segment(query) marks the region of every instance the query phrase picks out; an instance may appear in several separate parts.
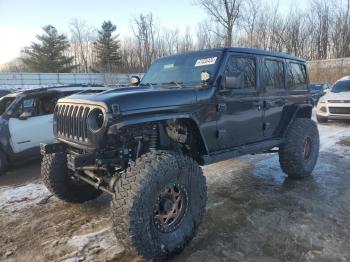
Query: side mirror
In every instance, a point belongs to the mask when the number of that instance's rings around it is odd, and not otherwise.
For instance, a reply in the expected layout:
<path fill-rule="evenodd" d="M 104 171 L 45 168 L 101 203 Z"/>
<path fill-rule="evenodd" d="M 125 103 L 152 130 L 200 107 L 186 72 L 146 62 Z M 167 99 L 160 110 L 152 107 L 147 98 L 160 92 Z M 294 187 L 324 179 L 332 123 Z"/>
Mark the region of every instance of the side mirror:
<path fill-rule="evenodd" d="M 31 114 L 33 113 L 25 111 L 21 114 L 20 114 L 18 118 L 21 120 L 26 120 L 33 115 Z"/>
<path fill-rule="evenodd" d="M 140 81 L 140 78 L 137 76 L 131 76 L 130 83 L 131 85 L 135 86 L 139 85 Z"/>
<path fill-rule="evenodd" d="M 233 74 L 224 76 L 223 83 L 224 90 L 225 89 L 238 89 L 242 88 L 243 84 L 243 75 L 240 71 L 240 73 Z"/>

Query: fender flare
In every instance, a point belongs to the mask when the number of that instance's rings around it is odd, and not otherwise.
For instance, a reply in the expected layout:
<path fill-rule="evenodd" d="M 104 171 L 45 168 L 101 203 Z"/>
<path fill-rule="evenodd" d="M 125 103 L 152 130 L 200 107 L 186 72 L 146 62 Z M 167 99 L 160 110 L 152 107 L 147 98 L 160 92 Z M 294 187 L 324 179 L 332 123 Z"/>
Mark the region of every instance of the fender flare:
<path fill-rule="evenodd" d="M 286 131 L 294 120 L 294 119 L 299 118 L 307 118 L 311 119 L 313 106 L 309 104 L 295 104 L 286 107 L 282 110 L 284 111 L 281 119 L 280 126 L 279 131 L 278 129 L 279 135 L 283 137 Z"/>
<path fill-rule="evenodd" d="M 160 122 L 168 120 L 183 119 L 188 119 L 194 123 L 200 135 L 200 138 L 204 148 L 205 152 L 209 152 L 205 138 L 199 126 L 198 120 L 191 114 L 189 113 L 176 113 L 174 114 L 155 114 L 147 116 L 137 117 L 131 117 L 126 119 L 122 121 L 111 125 L 108 129 L 108 134 L 116 134 L 118 130 L 124 127 L 141 124 L 145 123 L 156 122 Z"/>

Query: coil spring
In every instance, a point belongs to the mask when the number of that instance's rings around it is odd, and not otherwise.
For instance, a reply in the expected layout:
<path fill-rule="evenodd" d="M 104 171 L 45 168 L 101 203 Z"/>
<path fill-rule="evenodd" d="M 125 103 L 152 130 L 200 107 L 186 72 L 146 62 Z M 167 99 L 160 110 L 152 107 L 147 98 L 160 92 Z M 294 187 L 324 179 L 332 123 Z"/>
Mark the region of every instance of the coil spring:
<path fill-rule="evenodd" d="M 152 129 L 152 133 L 150 137 L 150 147 L 149 147 L 151 151 L 157 150 L 158 148 L 158 136 L 159 138 L 158 131 L 158 127 L 156 123 L 155 125 L 153 125 Z"/>

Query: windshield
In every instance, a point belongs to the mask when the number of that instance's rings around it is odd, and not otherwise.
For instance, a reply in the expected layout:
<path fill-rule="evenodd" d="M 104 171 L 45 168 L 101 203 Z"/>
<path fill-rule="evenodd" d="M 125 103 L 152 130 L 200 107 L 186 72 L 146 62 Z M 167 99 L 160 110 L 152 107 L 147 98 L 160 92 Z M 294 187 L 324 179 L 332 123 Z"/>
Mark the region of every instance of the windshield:
<path fill-rule="evenodd" d="M 332 88 L 331 92 L 335 93 L 344 92 L 350 92 L 350 80 L 346 81 L 342 81 L 336 82 Z"/>
<path fill-rule="evenodd" d="M 310 92 L 311 91 L 321 91 L 323 88 L 323 84 L 311 84 L 313 85 L 309 85 Z"/>
<path fill-rule="evenodd" d="M 211 52 L 200 52 L 189 54 L 178 55 L 160 59 L 155 61 L 151 66 L 146 74 L 141 81 L 140 85 L 146 85 L 153 84 L 151 85 L 162 84 L 197 84 L 201 83 L 201 73 L 205 72 L 209 73 L 212 78 L 215 75 L 223 52 L 217 51 L 213 51 Z"/>
<path fill-rule="evenodd" d="M 2 115 L 13 101 L 15 100 L 15 97 L 4 97 L 0 99 L 0 115 Z"/>

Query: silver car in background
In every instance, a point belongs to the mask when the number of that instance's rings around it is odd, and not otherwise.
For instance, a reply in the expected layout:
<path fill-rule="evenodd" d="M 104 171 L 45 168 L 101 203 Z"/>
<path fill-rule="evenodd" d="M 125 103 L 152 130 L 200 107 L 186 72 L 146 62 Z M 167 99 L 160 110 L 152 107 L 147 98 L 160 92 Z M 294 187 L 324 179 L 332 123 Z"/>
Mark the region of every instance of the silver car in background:
<path fill-rule="evenodd" d="M 330 120 L 350 120 L 350 76 L 346 76 L 337 81 L 327 93 L 319 99 L 317 106 L 317 121 L 320 123 L 324 123 Z"/>

